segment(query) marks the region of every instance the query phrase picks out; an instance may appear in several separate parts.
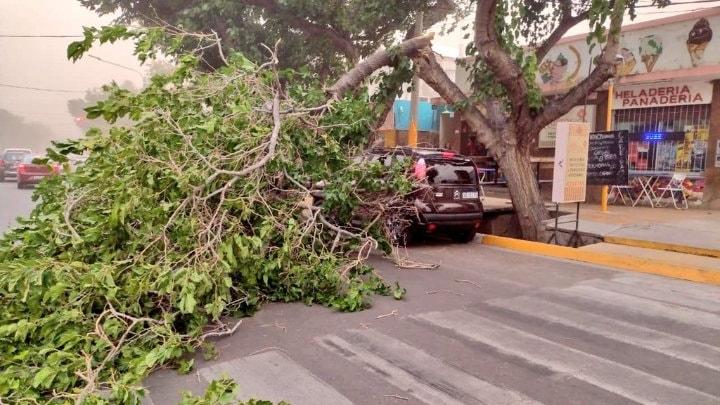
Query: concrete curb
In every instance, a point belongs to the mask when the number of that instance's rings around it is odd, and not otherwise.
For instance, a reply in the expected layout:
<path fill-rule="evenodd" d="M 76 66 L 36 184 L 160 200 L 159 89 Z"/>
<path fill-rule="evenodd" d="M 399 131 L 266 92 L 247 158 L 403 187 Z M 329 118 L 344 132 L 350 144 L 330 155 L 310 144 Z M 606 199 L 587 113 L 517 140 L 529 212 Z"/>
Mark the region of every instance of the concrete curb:
<path fill-rule="evenodd" d="M 720 285 L 720 272 L 709 269 L 687 266 L 680 266 L 662 261 L 619 255 L 589 251 L 561 246 L 502 237 L 491 235 L 482 235 L 480 242 L 485 245 L 498 247 L 528 253 L 550 257 L 559 258 L 594 264 L 635 272 L 653 274 L 707 284 Z"/>
<path fill-rule="evenodd" d="M 668 243 L 662 242 L 643 240 L 612 236 L 604 236 L 604 241 L 608 243 L 635 247 L 648 248 L 658 250 L 662 250 L 708 257 L 720 258 L 720 249 L 715 249 L 691 246 Z"/>

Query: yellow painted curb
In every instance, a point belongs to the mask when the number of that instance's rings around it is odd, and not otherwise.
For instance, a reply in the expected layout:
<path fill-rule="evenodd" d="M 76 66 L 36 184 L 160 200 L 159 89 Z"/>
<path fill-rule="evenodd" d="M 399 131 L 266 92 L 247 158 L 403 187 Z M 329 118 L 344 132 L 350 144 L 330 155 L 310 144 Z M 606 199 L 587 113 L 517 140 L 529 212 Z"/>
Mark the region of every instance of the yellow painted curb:
<path fill-rule="evenodd" d="M 661 261 L 614 254 L 596 252 L 549 244 L 502 237 L 491 235 L 482 235 L 481 244 L 551 257 L 560 258 L 606 266 L 635 272 L 646 273 L 709 284 L 720 285 L 720 272 L 696 267 L 682 266 Z"/>
<path fill-rule="evenodd" d="M 701 256 L 720 258 L 720 249 L 712 249 L 667 243 L 627 238 L 611 236 L 604 236 L 604 241 L 608 243 L 629 246 L 676 252 Z"/>

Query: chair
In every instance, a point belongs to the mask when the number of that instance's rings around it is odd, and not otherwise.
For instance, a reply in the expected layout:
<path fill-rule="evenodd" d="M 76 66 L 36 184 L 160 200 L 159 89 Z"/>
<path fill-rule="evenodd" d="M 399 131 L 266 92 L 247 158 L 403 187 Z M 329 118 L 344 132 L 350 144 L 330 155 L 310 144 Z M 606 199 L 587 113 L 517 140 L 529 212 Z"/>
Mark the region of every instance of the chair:
<path fill-rule="evenodd" d="M 623 204 L 623 205 L 627 206 L 628 204 L 623 193 L 624 190 L 627 195 L 628 201 L 632 204 L 634 200 L 631 193 L 632 188 L 628 185 L 612 185 L 608 196 L 608 200 L 614 192 L 614 197 L 611 204 L 615 204 L 619 196 Z"/>
<path fill-rule="evenodd" d="M 668 184 L 664 187 L 658 187 L 658 191 L 661 192 L 656 201 L 656 205 L 660 206 L 662 201 L 665 197 L 668 192 L 670 193 L 670 197 L 672 198 L 673 204 L 676 209 L 688 209 L 688 203 L 685 195 L 685 191 L 683 183 L 686 178 L 686 174 L 680 173 L 675 173 L 672 177 Z M 679 193 L 679 195 L 683 204 L 683 208 L 678 206 L 678 200 L 675 193 Z"/>

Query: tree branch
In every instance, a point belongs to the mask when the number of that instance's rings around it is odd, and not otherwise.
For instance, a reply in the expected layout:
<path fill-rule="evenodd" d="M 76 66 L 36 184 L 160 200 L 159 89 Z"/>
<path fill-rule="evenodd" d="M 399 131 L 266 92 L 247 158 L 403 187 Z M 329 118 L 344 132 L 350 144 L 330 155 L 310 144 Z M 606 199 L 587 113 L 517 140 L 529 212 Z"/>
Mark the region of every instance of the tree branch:
<path fill-rule="evenodd" d="M 326 38 L 334 45 L 352 62 L 356 62 L 360 57 L 360 53 L 347 35 L 345 35 L 335 28 L 315 23 L 307 20 L 293 12 L 285 9 L 277 0 L 242 0 L 247 5 L 258 7 L 269 13 L 274 14 L 281 18 L 290 26 L 301 30 L 309 37 L 318 36 Z"/>
<path fill-rule="evenodd" d="M 587 19 L 589 14 L 589 10 L 586 10 L 572 17 L 571 0 L 563 0 L 563 14 L 559 23 L 555 29 L 543 42 L 535 51 L 536 58 L 538 63 L 542 62 L 549 51 L 567 32 L 570 29 L 579 23 Z"/>
<path fill-rule="evenodd" d="M 326 89 L 326 92 L 329 96 L 337 99 L 343 96 L 345 92 L 358 86 L 368 77 L 378 69 L 391 64 L 395 55 L 402 55 L 413 56 L 422 48 L 429 46 L 434 36 L 432 32 L 403 42 L 396 47 L 378 50 L 372 54 L 338 79 L 332 86 Z"/>
<path fill-rule="evenodd" d="M 512 112 L 514 121 L 529 117 L 527 102 L 528 88 L 520 67 L 502 47 L 498 42 L 496 34 L 496 16 L 497 0 L 479 0 L 477 5 L 475 21 L 475 46 L 480 57 L 492 72 L 497 81 L 504 87 L 513 107 Z"/>
<path fill-rule="evenodd" d="M 493 149 L 498 142 L 498 138 L 495 137 L 490 121 L 482 113 L 467 97 L 452 79 L 449 78 L 441 66 L 437 61 L 431 49 L 428 47 L 422 50 L 414 60 L 418 67 L 418 76 L 437 92 L 439 95 L 449 103 L 464 107 L 460 110 L 472 128 L 481 129 L 478 134 L 478 140 L 484 144 L 489 149 Z"/>
<path fill-rule="evenodd" d="M 589 93 L 599 87 L 607 80 L 614 76 L 616 68 L 616 58 L 619 48 L 619 43 L 623 17 L 626 5 L 626 0 L 617 0 L 614 5 L 611 17 L 609 30 L 606 44 L 601 54 L 597 59 L 597 66 L 592 73 L 558 100 L 545 107 L 535 118 L 527 132 L 530 136 L 534 136 L 546 126 L 569 111 L 587 97 Z"/>

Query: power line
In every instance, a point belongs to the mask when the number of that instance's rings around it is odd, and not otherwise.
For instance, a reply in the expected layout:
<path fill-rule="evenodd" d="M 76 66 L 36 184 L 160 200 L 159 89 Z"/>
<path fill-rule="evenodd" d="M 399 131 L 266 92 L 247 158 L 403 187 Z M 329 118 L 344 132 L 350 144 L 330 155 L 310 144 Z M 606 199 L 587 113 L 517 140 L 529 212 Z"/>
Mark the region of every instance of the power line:
<path fill-rule="evenodd" d="M 4 83 L 0 83 L 0 87 L 5 87 L 19 89 L 27 90 L 42 91 L 50 92 L 65 93 L 86 93 L 82 90 L 55 89 L 28 86 L 16 85 Z"/>
<path fill-rule="evenodd" d="M 114 66 L 127 70 L 132 71 L 144 77 L 142 73 L 138 70 L 134 68 L 127 66 L 114 62 L 103 59 L 94 55 L 88 54 L 87 56 L 98 61 Z"/>

